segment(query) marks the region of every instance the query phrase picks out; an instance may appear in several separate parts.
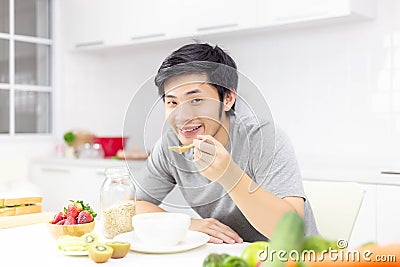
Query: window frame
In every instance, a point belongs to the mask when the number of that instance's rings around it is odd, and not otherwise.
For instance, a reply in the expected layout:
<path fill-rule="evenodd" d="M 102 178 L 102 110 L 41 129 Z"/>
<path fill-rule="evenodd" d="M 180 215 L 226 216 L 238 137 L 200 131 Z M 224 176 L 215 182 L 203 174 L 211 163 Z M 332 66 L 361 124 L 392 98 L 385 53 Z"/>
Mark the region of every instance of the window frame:
<path fill-rule="evenodd" d="M 0 89 L 4 89 L 9 91 L 9 133 L 0 133 L 0 141 L 19 140 L 25 140 L 29 139 L 42 140 L 53 139 L 56 131 L 55 124 L 55 89 L 55 60 L 54 37 L 54 22 L 55 4 L 53 0 L 49 0 L 49 27 L 50 37 L 48 38 L 35 37 L 15 34 L 15 0 L 9 0 L 9 33 L 4 33 L 0 32 L 0 39 L 9 40 L 9 79 L 8 83 L 0 83 Z M 15 91 L 50 92 L 51 100 L 49 119 L 50 129 L 49 133 L 15 133 Z M 26 42 L 32 44 L 41 44 L 49 46 L 49 58 L 49 86 L 33 85 L 15 84 L 15 42 Z"/>

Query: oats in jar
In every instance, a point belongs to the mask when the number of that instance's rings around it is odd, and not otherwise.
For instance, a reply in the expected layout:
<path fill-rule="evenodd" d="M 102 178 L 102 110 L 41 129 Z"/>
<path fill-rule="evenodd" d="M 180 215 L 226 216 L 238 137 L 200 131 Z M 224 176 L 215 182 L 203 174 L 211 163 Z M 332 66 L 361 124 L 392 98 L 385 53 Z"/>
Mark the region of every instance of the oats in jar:
<path fill-rule="evenodd" d="M 128 201 L 120 202 L 119 204 L 106 209 L 102 212 L 103 220 L 103 228 L 105 237 L 111 239 L 117 235 L 122 233 L 129 232 L 133 230 L 132 222 L 132 218 L 135 214 L 135 203 L 132 199 Z"/>

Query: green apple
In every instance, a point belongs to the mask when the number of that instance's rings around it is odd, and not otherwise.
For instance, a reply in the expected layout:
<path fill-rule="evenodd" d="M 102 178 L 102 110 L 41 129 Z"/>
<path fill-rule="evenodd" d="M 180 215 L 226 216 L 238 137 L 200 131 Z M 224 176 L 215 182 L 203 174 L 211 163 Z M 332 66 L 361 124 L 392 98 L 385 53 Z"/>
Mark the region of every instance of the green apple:
<path fill-rule="evenodd" d="M 319 235 L 313 235 L 306 237 L 304 242 L 303 249 L 304 250 L 310 250 L 316 252 L 314 253 L 319 253 L 323 251 L 324 250 L 328 251 L 330 246 L 331 246 L 331 241 Z"/>
<path fill-rule="evenodd" d="M 241 258 L 242 258 L 246 261 L 249 266 L 250 267 L 255 267 L 260 261 L 258 257 L 260 251 L 265 251 L 265 249 L 269 244 L 268 242 L 264 241 L 258 241 L 254 242 L 245 247 L 241 254 Z"/>

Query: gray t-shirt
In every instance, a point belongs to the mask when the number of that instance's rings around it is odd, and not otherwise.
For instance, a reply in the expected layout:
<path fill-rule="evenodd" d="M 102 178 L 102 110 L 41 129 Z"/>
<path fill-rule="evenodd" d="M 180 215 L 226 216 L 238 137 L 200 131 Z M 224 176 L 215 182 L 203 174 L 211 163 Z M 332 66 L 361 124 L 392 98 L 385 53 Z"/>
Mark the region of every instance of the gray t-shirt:
<path fill-rule="evenodd" d="M 213 182 L 199 174 L 193 163 L 193 150 L 180 154 L 168 150 L 168 145 L 179 145 L 179 140 L 170 128 L 155 145 L 142 173 L 135 177 L 138 187 L 138 198 L 159 205 L 170 191 L 177 185 L 190 207 L 194 210 L 203 218 L 214 218 L 229 226 L 241 236 L 245 241 L 250 242 L 261 240 L 268 240 L 252 226 L 219 183 Z M 267 191 L 281 198 L 292 196 L 305 198 L 305 213 L 306 235 L 318 234 L 311 208 L 303 190 L 302 180 L 293 149 L 286 135 L 277 127 L 268 121 L 260 122 L 252 116 L 230 113 L 229 140 L 226 148 L 230 153 L 233 160 L 238 165 L 259 185 Z M 167 205 L 182 207 L 182 203 L 163 203 Z"/>

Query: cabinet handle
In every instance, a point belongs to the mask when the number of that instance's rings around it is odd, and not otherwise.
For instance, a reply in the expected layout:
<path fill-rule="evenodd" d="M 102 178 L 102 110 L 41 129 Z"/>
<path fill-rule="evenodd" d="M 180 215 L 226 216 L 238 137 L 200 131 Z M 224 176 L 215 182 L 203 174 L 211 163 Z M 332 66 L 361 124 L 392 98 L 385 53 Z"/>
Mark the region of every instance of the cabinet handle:
<path fill-rule="evenodd" d="M 322 11 L 305 14 L 301 15 L 287 16 L 282 17 L 278 17 L 273 20 L 277 21 L 288 21 L 299 20 L 309 18 L 324 16 L 329 14 L 330 12 L 326 10 L 324 11 Z"/>
<path fill-rule="evenodd" d="M 103 45 L 105 43 L 102 41 L 91 41 L 93 42 L 88 42 L 80 43 L 76 44 L 76 48 L 84 47 L 93 46 L 99 45 Z"/>
<path fill-rule="evenodd" d="M 152 34 L 139 36 L 135 36 L 130 39 L 132 40 L 139 40 L 148 39 L 160 37 L 163 37 L 167 34 L 163 33 L 155 33 L 157 34 Z"/>
<path fill-rule="evenodd" d="M 65 169 L 49 168 L 42 168 L 42 171 L 47 172 L 51 172 L 56 173 L 54 172 L 61 173 L 70 173 L 70 170 L 69 169 Z"/>
<path fill-rule="evenodd" d="M 387 174 L 396 175 L 400 175 L 400 171 L 381 171 L 381 174 Z"/>
<path fill-rule="evenodd" d="M 202 27 L 195 29 L 199 32 L 201 32 L 215 30 L 229 28 L 233 28 L 238 26 L 238 23 L 230 23 L 232 24 L 227 24 L 211 26 Z"/>

